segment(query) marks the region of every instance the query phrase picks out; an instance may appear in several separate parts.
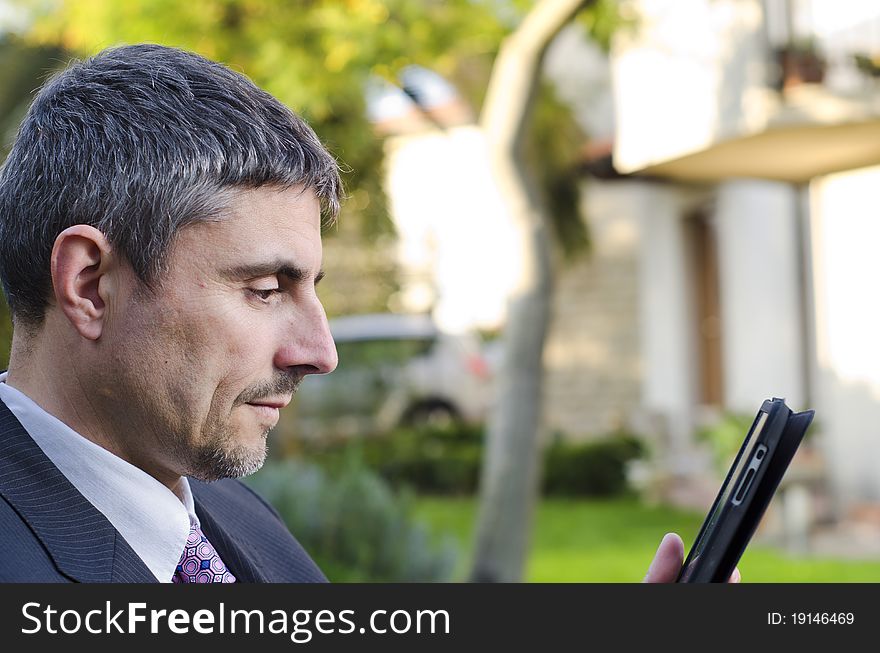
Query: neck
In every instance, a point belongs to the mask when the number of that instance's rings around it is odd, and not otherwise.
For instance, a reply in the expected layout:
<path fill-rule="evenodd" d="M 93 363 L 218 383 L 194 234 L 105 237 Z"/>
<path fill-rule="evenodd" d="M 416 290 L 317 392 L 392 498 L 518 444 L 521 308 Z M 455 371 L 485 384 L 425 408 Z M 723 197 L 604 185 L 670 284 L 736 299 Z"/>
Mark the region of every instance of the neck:
<path fill-rule="evenodd" d="M 77 363 L 77 356 L 70 356 L 71 349 L 64 345 L 64 338 L 56 339 L 64 353 L 42 345 L 49 337 L 35 338 L 25 343 L 14 334 L 6 383 L 27 396 L 41 408 L 64 423 L 78 434 L 149 474 L 174 492 L 178 490 L 181 476 L 164 468 L 151 460 L 144 452 L 132 447 L 129 439 L 120 436 L 120 429 L 112 427 L 112 420 L 101 417 L 106 413 L 100 400 L 102 392 L 100 387 L 87 382 L 88 377 Z M 112 393 L 108 390 L 103 393 L 109 397 Z"/>

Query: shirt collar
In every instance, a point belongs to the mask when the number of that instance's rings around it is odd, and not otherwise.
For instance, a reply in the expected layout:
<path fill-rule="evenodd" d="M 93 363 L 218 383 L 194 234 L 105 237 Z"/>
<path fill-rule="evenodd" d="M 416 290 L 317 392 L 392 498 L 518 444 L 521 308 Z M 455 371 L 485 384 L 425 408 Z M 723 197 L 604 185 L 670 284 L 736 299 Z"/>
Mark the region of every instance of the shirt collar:
<path fill-rule="evenodd" d="M 170 582 L 185 546 L 191 523 L 198 525 L 191 488 L 186 477 L 182 477 L 176 493 L 142 470 L 87 439 L 47 412 L 22 392 L 6 383 L 7 372 L 0 374 L 0 397 L 36 443 L 74 487 L 106 517 L 160 582 Z"/>

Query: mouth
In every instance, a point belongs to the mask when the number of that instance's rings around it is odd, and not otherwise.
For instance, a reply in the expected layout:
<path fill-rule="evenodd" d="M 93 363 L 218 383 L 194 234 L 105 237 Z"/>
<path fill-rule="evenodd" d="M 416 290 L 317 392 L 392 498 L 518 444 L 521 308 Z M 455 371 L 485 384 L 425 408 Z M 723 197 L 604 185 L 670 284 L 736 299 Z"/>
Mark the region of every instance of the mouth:
<path fill-rule="evenodd" d="M 282 402 L 270 402 L 252 403 L 251 402 L 244 404 L 251 408 L 257 419 L 264 427 L 273 428 L 277 424 L 280 419 L 280 408 L 284 406 Z"/>
<path fill-rule="evenodd" d="M 264 407 L 279 410 L 289 404 L 291 400 L 291 396 L 284 398 L 271 398 L 258 401 L 248 402 L 249 405 L 257 407 Z"/>
<path fill-rule="evenodd" d="M 275 426 L 280 418 L 280 410 L 290 403 L 292 397 L 289 396 L 285 397 L 272 397 L 245 403 L 250 406 L 258 416 L 258 419 L 265 425 L 271 428 Z"/>

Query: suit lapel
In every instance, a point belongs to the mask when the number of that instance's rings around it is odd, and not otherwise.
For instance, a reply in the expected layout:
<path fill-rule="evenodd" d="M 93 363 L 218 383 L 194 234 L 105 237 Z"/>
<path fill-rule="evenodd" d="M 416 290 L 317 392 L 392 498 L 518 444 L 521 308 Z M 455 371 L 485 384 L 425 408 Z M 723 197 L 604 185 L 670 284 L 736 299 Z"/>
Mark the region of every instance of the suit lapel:
<path fill-rule="evenodd" d="M 258 553 L 232 534 L 232 529 L 223 527 L 215 516 L 222 513 L 212 510 L 210 503 L 199 491 L 199 483 L 189 479 L 194 494 L 196 513 L 201 524 L 202 531 L 220 556 L 227 568 L 236 578 L 238 582 L 251 583 L 264 583 L 268 582 L 263 565 Z"/>
<path fill-rule="evenodd" d="M 0 402 L 0 492 L 26 522 L 47 551 L 60 572 L 72 580 L 82 582 L 156 582 L 155 578 L 109 521 L 77 490 L 47 457 L 4 403 Z"/>

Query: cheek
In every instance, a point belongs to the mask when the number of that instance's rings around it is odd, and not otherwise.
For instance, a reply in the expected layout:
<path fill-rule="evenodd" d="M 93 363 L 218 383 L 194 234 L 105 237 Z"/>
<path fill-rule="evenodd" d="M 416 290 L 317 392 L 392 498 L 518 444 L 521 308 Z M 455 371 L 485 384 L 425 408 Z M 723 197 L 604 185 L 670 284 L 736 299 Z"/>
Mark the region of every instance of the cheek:
<path fill-rule="evenodd" d="M 191 301 L 153 306 L 150 311 L 132 311 L 126 321 L 131 333 L 127 336 L 135 345 L 128 363 L 137 358 L 151 380 L 167 388 L 169 400 L 188 402 L 190 411 L 202 414 L 212 410 L 212 406 L 227 406 L 248 387 L 270 380 L 272 374 L 273 344 L 277 339 L 277 327 L 268 311 L 255 311 L 249 307 L 231 305 L 235 299 L 213 297 L 204 297 L 198 302 Z"/>
<path fill-rule="evenodd" d="M 250 386 L 270 380 L 272 372 L 272 355 L 275 333 L 267 321 L 246 315 L 235 318 L 227 314 L 210 319 L 201 319 L 196 330 L 191 331 L 188 336 L 189 358 L 193 367 L 200 369 L 206 385 L 216 388 L 217 399 L 233 399 Z"/>
<path fill-rule="evenodd" d="M 220 377 L 218 369 L 228 353 L 219 347 L 217 337 L 219 333 L 210 320 L 201 319 L 196 315 L 189 315 L 167 309 L 148 316 L 133 316 L 132 320 L 135 324 L 129 337 L 134 345 L 134 353 L 141 360 L 140 365 L 158 386 L 157 390 L 166 394 L 169 402 L 188 405 L 187 411 L 203 412 Z M 138 329 L 135 323 L 140 317 L 141 322 L 144 326 Z"/>

